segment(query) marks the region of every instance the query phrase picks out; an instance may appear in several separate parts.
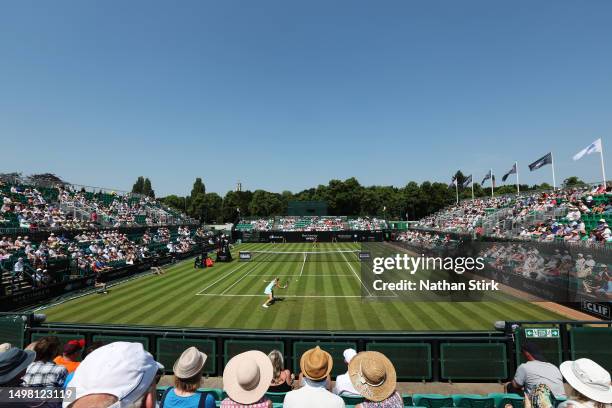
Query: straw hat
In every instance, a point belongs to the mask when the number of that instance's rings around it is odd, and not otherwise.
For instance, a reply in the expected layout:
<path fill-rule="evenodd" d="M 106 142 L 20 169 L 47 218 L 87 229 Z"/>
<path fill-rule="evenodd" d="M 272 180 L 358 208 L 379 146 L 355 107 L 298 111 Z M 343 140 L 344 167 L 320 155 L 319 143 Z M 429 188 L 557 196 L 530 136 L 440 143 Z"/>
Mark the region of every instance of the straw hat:
<path fill-rule="evenodd" d="M 389 397 L 396 389 L 396 372 L 394 366 L 386 356 L 381 353 L 373 351 L 368 351 L 359 353 L 352 359 L 349 365 L 348 372 L 352 383 L 355 388 L 362 396 L 371 401 L 376 402 L 382 401 Z"/>
<path fill-rule="evenodd" d="M 174 375 L 178 378 L 186 379 L 191 378 L 202 372 L 205 363 L 207 358 L 206 354 L 201 352 L 195 347 L 188 347 L 176 361 L 173 367 Z"/>
<path fill-rule="evenodd" d="M 234 356 L 227 364 L 223 373 L 223 386 L 228 395 L 232 400 L 241 404 L 252 404 L 260 400 L 264 395 L 268 389 L 273 377 L 273 368 L 272 363 L 268 356 L 260 351 L 248 351 Z"/>
<path fill-rule="evenodd" d="M 304 376 L 309 379 L 315 381 L 319 381 L 327 377 L 333 368 L 333 361 L 331 355 L 318 346 L 305 352 L 304 352 L 300 360 L 300 369 Z"/>
<path fill-rule="evenodd" d="M 590 359 L 583 358 L 572 361 L 565 361 L 560 366 L 560 370 L 563 376 L 574 389 L 590 399 L 601 403 L 612 404 L 612 388 L 610 384 L 611 378 L 609 373 L 602 367 Z"/>

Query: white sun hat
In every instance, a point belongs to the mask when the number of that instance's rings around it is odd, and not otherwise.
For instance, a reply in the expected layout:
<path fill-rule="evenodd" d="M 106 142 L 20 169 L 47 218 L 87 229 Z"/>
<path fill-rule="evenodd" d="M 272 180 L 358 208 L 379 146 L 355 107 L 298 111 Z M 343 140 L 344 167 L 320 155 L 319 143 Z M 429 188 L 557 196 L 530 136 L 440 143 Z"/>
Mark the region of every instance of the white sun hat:
<path fill-rule="evenodd" d="M 560 369 L 563 376 L 572 387 L 577 391 L 592 400 L 603 403 L 608 404 L 612 403 L 612 386 L 610 385 L 611 379 L 610 373 L 594 361 L 586 358 L 582 358 L 574 361 L 566 361 L 561 364 Z"/>

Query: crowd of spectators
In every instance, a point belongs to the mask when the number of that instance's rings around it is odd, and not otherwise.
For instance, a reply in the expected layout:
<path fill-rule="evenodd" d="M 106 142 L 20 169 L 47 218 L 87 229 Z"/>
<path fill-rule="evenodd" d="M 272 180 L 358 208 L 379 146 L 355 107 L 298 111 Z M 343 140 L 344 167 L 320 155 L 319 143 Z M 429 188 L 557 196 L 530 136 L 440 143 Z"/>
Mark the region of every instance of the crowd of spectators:
<path fill-rule="evenodd" d="M 465 233 L 540 241 L 551 241 L 582 242 L 586 244 L 606 242 L 612 242 L 612 234 L 608 225 L 612 220 L 612 202 L 610 192 L 602 185 L 591 187 L 570 188 L 549 192 L 541 192 L 529 193 L 518 196 L 509 196 L 470 200 L 466 200 L 420 220 L 414 225 L 419 228 L 450 232 Z M 493 219 L 490 226 L 486 224 L 489 214 Z"/>
<path fill-rule="evenodd" d="M 304 232 L 327 231 L 346 231 L 350 230 L 359 231 L 366 231 L 379 230 L 387 228 L 387 222 L 382 219 L 374 217 L 360 217 L 353 219 L 349 219 L 344 216 L 284 216 L 280 217 L 267 219 L 242 220 L 236 224 L 236 230 L 269 231 L 279 231 L 288 232 L 295 231 Z"/>
<path fill-rule="evenodd" d="M 0 387 L 15 387 L 64 388 L 73 391 L 71 399 L 46 401 L 46 407 L 83 408 L 131 407 L 148 408 L 162 407 L 205 408 L 273 408 L 272 396 L 282 399 L 282 406 L 286 408 L 341 408 L 346 406 L 345 397 L 355 401 L 355 408 L 405 408 L 405 402 L 399 391 L 395 364 L 382 353 L 374 351 L 359 352 L 348 348 L 343 354 L 346 372 L 338 376 L 334 384 L 331 377 L 333 359 L 331 354 L 317 346 L 304 352 L 300 359 L 300 372 L 295 375 L 285 368 L 281 353 L 276 350 L 267 355 L 260 351 L 247 351 L 234 356 L 226 364 L 223 370 L 223 394 L 214 389 L 201 389 L 202 375 L 208 356 L 195 347 L 189 347 L 178 357 L 173 366 L 173 386 L 166 388 L 158 401 L 156 390 L 166 368 L 144 349 L 141 343 L 117 342 L 104 345 L 97 343 L 88 346 L 83 360 L 79 361 L 86 343 L 81 340 L 70 340 L 63 347 L 57 337 L 47 335 L 22 350 L 7 343 L 0 345 Z M 603 408 L 612 404 L 612 388 L 610 384 L 610 373 L 594 361 L 586 358 L 563 362 L 559 367 L 546 361 L 539 349 L 533 343 L 525 343 L 520 349 L 526 361 L 518 367 L 511 382 L 505 385 L 506 391 L 524 400 L 525 406 L 543 407 L 556 405 L 561 401 L 560 408 Z M 16 402 L 11 407 L 24 407 L 29 405 Z M 571 391 L 566 395 L 564 379 Z"/>
<path fill-rule="evenodd" d="M 101 191 L 96 193 L 83 190 L 73 191 L 69 186 L 51 187 L 44 188 L 31 186 L 11 185 L 0 180 L 0 228 L 18 228 L 34 230 L 41 229 L 69 230 L 80 229 L 91 229 L 101 226 L 112 226 L 116 227 L 186 223 L 192 222 L 187 216 L 168 209 L 155 199 L 147 196 L 130 194 L 120 195 L 115 192 L 105 193 Z"/>
<path fill-rule="evenodd" d="M 102 272 L 115 268 L 140 262 L 158 253 L 178 254 L 188 252 L 196 245 L 195 235 L 207 236 L 203 229 L 198 229 L 194 235 L 189 227 L 179 227 L 175 234 L 165 227 L 145 231 L 141 236 L 137 234 L 132 237 L 117 230 L 94 230 L 80 232 L 70 238 L 64 235 L 49 234 L 47 238 L 35 244 L 28 236 L 19 236 L 14 239 L 5 236 L 0 238 L 0 272 L 7 272 L 11 274 L 12 287 L 17 290 L 17 281 L 30 280 L 33 287 L 39 287 L 52 282 L 52 277 L 49 273 L 49 264 L 55 261 L 66 260 L 73 271 L 80 275 Z M 30 279 L 25 279 L 28 274 Z"/>

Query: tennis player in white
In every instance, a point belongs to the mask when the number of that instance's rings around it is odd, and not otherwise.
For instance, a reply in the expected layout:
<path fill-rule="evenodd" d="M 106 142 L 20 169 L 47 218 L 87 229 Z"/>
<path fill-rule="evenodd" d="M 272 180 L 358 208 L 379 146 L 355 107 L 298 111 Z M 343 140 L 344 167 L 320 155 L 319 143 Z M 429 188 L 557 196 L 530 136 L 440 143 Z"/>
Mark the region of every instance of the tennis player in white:
<path fill-rule="evenodd" d="M 280 285 L 280 280 L 278 277 L 274 279 L 267 285 L 265 289 L 264 294 L 268 296 L 268 298 L 266 302 L 262 305 L 262 307 L 267 308 L 272 304 L 274 300 L 274 296 L 273 291 L 275 287 L 283 289 L 287 288 L 287 283 L 283 286 Z"/>

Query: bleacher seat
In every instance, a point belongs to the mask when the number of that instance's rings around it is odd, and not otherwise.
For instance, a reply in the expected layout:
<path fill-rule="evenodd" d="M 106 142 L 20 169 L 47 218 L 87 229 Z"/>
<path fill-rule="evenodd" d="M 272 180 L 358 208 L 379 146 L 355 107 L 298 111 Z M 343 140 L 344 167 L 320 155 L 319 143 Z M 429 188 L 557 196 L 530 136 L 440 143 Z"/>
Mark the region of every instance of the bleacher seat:
<path fill-rule="evenodd" d="M 413 394 L 412 398 L 415 405 L 430 408 L 439 408 L 450 407 L 454 406 L 453 398 L 451 396 L 447 396 L 438 394 Z"/>
<path fill-rule="evenodd" d="M 496 408 L 504 408 L 507 404 L 511 404 L 513 408 L 523 408 L 524 404 L 524 399 L 520 395 L 511 393 L 489 393 L 488 396 L 494 399 L 495 405 Z"/>

